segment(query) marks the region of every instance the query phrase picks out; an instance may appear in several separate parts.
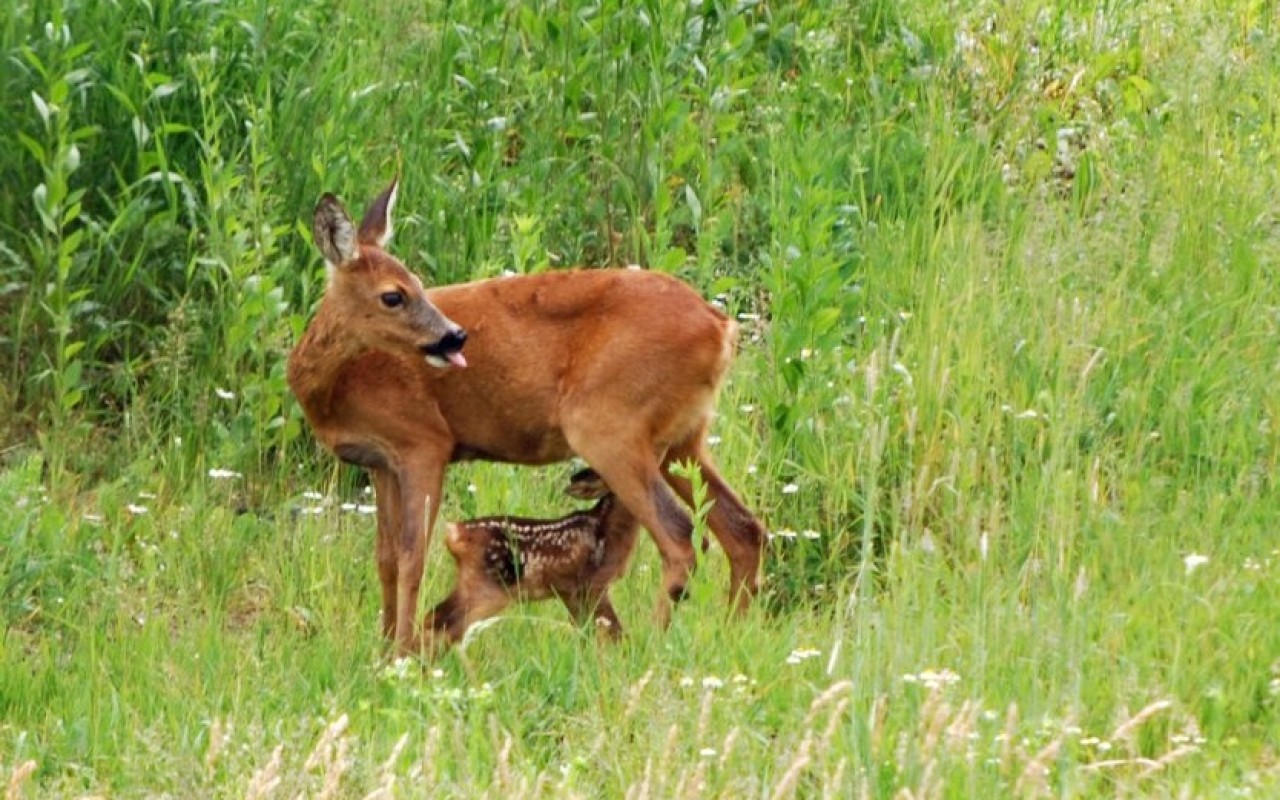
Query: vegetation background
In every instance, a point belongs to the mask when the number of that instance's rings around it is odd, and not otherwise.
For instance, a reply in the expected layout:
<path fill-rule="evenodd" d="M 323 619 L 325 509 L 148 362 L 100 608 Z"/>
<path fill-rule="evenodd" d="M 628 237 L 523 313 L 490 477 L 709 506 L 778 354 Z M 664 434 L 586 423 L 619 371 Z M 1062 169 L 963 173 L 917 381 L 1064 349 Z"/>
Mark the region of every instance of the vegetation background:
<path fill-rule="evenodd" d="M 1275 796 L 1280 790 L 1280 489 L 1276 484 L 1280 300 L 1276 157 L 1280 152 L 1280 41 L 1275 4 L 1258 0 L 1148 3 L 686 0 L 354 2 L 350 0 L 1 0 L 0 24 L 0 508 L 0 778 L 9 796 L 365 796 L 718 797 Z M 744 322 L 741 352 L 711 441 L 726 474 L 771 526 L 766 594 L 743 622 L 724 620 L 722 557 L 713 549 L 670 631 L 648 623 L 657 581 L 648 544 L 617 592 L 629 639 L 604 649 L 550 605 L 511 613 L 433 666 L 387 661 L 379 643 L 371 519 L 358 475 L 317 450 L 284 383 L 284 355 L 305 324 L 325 281 L 306 228 L 316 196 L 334 189 L 358 210 L 398 170 L 404 177 L 395 251 L 432 283 L 580 265 L 640 264 L 681 275 Z M 445 515 L 564 513 L 564 471 L 467 464 L 451 471 Z M 424 596 L 442 595 L 453 569 L 434 544 Z"/>

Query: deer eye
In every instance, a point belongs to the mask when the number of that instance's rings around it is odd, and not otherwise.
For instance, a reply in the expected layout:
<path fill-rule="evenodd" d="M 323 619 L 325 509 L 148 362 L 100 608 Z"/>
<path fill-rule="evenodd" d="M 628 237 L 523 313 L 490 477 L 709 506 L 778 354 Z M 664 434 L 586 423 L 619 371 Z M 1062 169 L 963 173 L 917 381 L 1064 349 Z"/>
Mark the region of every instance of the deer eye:
<path fill-rule="evenodd" d="M 396 308 L 402 306 L 404 302 L 404 297 L 402 293 L 398 291 L 389 291 L 381 294 L 380 299 L 383 305 L 388 308 Z"/>

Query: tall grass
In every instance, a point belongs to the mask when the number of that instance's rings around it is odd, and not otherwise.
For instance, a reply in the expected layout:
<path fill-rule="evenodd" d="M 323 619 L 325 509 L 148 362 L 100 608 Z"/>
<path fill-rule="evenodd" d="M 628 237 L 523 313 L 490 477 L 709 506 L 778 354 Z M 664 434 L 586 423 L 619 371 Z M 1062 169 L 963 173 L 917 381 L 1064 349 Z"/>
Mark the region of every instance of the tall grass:
<path fill-rule="evenodd" d="M 0 126 L 12 145 L 0 152 L 0 503 L 9 513 L 0 533 L 0 773 L 12 796 L 738 796 L 1270 796 L 1279 786 L 1280 627 L 1275 366 L 1280 361 L 1274 171 L 1280 42 L 1268 4 L 805 3 L 555 3 L 33 2 L 11 0 L 0 20 Z M 550 606 L 511 613 L 435 665 L 386 661 L 378 637 L 368 498 L 358 477 L 314 447 L 283 381 L 282 362 L 324 287 L 305 221 L 318 193 L 335 189 L 357 208 L 397 171 L 404 182 L 394 251 L 434 283 L 565 267 L 639 264 L 681 275 L 741 320 L 743 342 L 711 438 L 724 472 L 771 528 L 764 596 L 743 622 L 724 619 L 725 565 L 713 550 L 668 632 L 647 623 L 658 575 L 647 545 L 615 593 L 628 640 L 602 649 Z M 450 472 L 444 516 L 563 513 L 560 473 L 471 464 Z M 438 544 L 430 552 L 425 598 L 444 592 L 452 569 Z"/>

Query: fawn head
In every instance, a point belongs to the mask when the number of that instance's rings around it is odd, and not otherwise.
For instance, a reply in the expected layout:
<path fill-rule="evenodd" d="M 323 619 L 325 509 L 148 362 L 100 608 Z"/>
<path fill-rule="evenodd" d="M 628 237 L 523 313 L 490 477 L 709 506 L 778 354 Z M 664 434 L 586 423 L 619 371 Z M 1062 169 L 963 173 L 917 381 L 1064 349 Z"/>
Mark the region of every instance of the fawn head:
<path fill-rule="evenodd" d="M 322 196 L 314 212 L 313 233 L 316 245 L 328 263 L 330 280 L 325 301 L 332 304 L 347 330 L 370 348 L 398 351 L 410 350 L 424 357 L 429 364 L 438 368 L 467 366 L 461 351 L 467 337 L 467 333 L 428 300 L 421 280 L 384 249 L 393 232 L 392 216 L 398 189 L 398 179 L 373 200 L 357 230 L 340 200 L 330 192 Z"/>
<path fill-rule="evenodd" d="M 605 496 L 611 491 L 600 476 L 592 468 L 585 468 L 574 473 L 570 478 L 570 482 L 565 491 L 568 496 L 581 500 L 594 500 Z"/>

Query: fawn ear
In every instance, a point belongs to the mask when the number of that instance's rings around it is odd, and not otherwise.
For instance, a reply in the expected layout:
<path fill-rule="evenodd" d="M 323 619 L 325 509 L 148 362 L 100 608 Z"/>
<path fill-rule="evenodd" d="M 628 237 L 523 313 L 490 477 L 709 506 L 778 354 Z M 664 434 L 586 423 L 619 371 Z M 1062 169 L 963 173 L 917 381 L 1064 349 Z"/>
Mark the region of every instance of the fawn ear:
<path fill-rule="evenodd" d="M 371 204 L 361 222 L 358 234 L 358 241 L 362 244 L 384 247 L 393 235 L 393 212 L 398 194 L 398 175 L 383 192 Z"/>
<path fill-rule="evenodd" d="M 358 253 L 355 228 L 340 200 L 331 193 L 325 193 L 318 202 L 313 216 L 313 237 L 316 245 L 328 263 L 330 267 L 337 267 L 355 258 Z"/>

